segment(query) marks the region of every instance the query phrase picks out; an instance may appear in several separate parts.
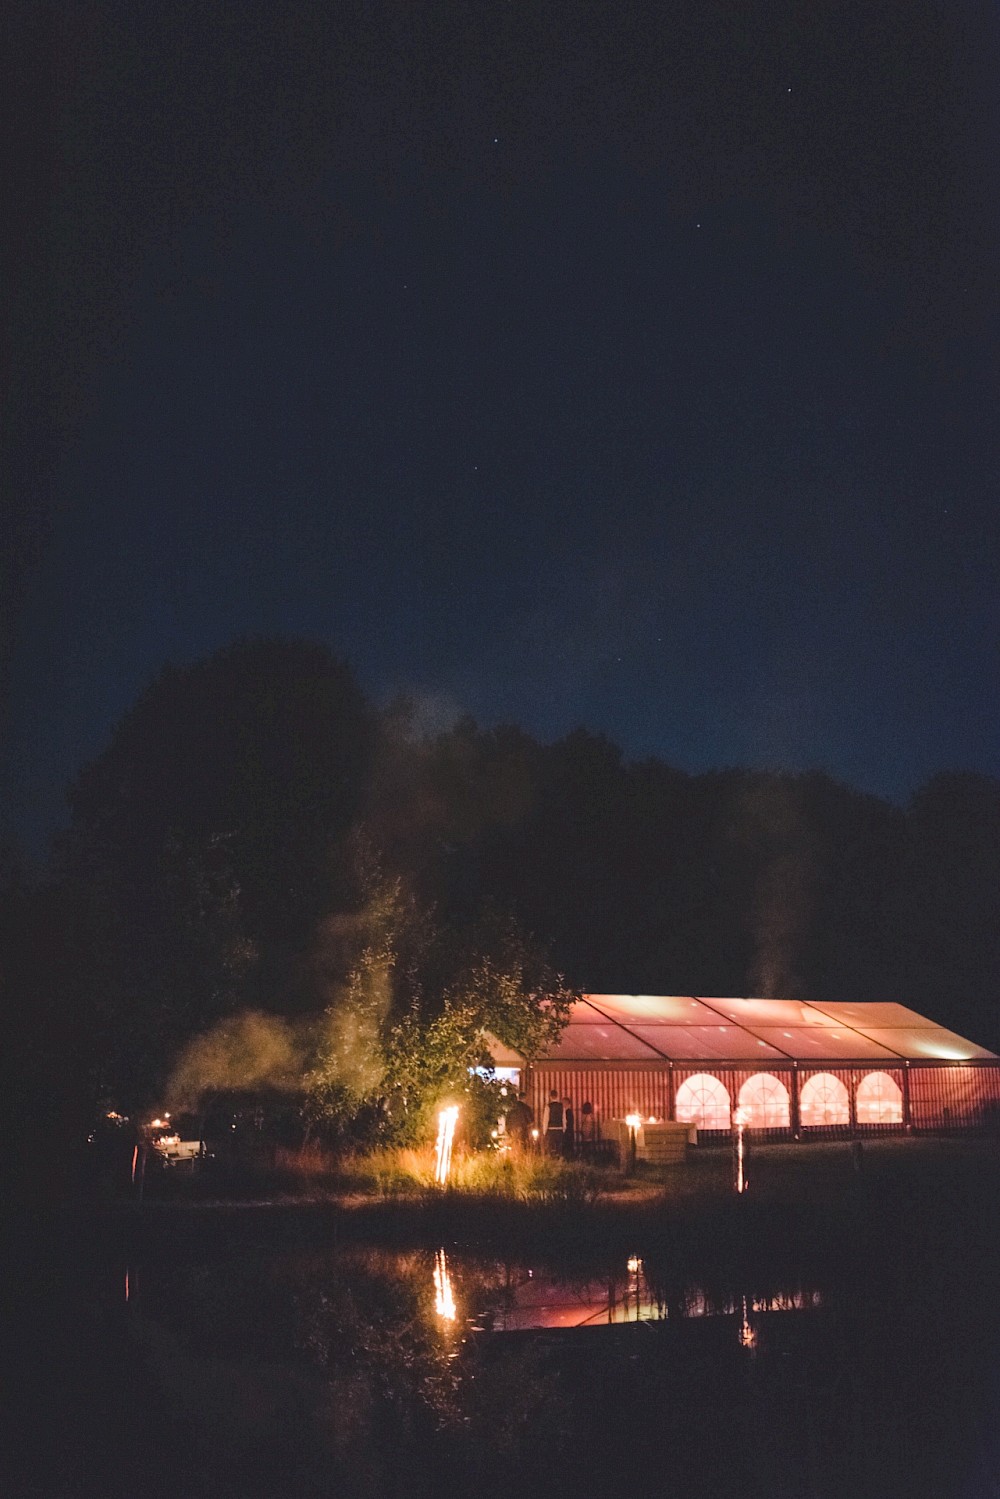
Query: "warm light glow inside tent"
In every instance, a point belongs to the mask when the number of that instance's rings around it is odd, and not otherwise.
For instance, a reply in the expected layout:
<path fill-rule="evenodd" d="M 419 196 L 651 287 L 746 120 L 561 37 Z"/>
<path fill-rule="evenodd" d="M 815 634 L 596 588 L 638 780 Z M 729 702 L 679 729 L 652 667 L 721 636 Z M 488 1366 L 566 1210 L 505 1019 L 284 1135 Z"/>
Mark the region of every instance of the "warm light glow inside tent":
<path fill-rule="evenodd" d="M 773 998 L 588 994 L 572 1005 L 567 1025 L 551 1047 L 530 1060 L 490 1042 L 495 1062 L 515 1067 L 522 1063 L 521 1084 L 537 1117 L 541 1117 L 552 1089 L 572 1102 L 577 1119 L 586 1118 L 589 1143 L 629 1115 L 696 1125 L 700 1136 L 717 1136 L 730 1130 L 733 1108 L 742 1109 L 749 1131 L 814 1139 L 822 1133 L 985 1128 L 1000 1120 L 1000 1058 L 904 1005 L 893 1002 L 814 1003 Z"/>
<path fill-rule="evenodd" d="M 738 1107 L 745 1113 L 747 1126 L 752 1129 L 788 1128 L 790 1123 L 790 1105 L 788 1089 L 775 1075 L 767 1073 L 759 1073 L 747 1079 L 739 1092 Z"/>
<path fill-rule="evenodd" d="M 683 1082 L 677 1092 L 676 1107 L 676 1117 L 678 1121 L 696 1124 L 700 1130 L 727 1130 L 731 1125 L 731 1101 L 728 1091 L 719 1079 L 709 1074 L 698 1074 Z"/>

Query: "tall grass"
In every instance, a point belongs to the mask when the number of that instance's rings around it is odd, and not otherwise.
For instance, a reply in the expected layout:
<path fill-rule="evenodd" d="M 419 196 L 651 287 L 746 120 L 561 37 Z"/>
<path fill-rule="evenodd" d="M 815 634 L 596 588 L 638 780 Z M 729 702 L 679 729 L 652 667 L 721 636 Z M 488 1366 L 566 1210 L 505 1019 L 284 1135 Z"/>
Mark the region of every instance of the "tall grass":
<path fill-rule="evenodd" d="M 464 1195 L 527 1202 L 591 1203 L 599 1200 L 610 1184 L 620 1179 L 584 1164 L 513 1149 L 503 1153 L 492 1151 L 455 1153 L 447 1190 Z M 438 1190 L 435 1181 L 435 1155 L 433 1149 L 380 1149 L 342 1161 L 338 1175 L 345 1186 L 386 1197 L 409 1196 Z"/>

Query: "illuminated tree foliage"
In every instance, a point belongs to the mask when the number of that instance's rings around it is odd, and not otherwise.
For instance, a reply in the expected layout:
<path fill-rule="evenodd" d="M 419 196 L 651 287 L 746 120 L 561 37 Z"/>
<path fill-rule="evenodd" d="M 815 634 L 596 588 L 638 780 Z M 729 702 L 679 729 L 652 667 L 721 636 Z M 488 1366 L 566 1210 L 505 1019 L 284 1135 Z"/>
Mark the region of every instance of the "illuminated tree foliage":
<path fill-rule="evenodd" d="M 364 1136 L 401 1141 L 426 1138 L 432 1112 L 444 1101 L 462 1101 L 464 1129 L 478 1138 L 494 1122 L 500 1109 L 498 1086 L 476 1069 L 491 1070 L 488 1037 L 495 1036 L 530 1057 L 542 1049 L 562 1029 L 573 995 L 546 962 L 539 948 L 523 936 L 514 922 L 489 911 L 469 930 L 446 927 L 404 891 L 398 877 L 376 889 L 363 917 L 368 935 L 344 987 L 326 1011 L 315 1061 L 307 1074 L 304 1112 L 310 1129 L 328 1136 Z"/>

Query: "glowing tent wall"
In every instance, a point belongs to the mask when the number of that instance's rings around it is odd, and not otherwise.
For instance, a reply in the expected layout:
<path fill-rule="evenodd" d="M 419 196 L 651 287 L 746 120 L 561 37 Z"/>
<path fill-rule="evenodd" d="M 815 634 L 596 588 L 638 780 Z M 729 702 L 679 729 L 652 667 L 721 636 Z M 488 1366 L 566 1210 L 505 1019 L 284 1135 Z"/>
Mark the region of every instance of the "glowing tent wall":
<path fill-rule="evenodd" d="M 598 1123 L 636 1112 L 646 1118 L 692 1120 L 704 1137 L 728 1130 L 730 1111 L 740 1106 L 749 1116 L 748 1129 L 762 1138 L 809 1138 L 892 1132 L 982 1129 L 1000 1125 L 1000 1058 L 901 1005 L 884 1003 L 816 1006 L 792 1001 L 654 996 L 594 995 L 574 1005 L 569 1024 L 550 1053 L 524 1070 L 528 1101 L 542 1123 L 550 1089 L 572 1100 L 578 1124 L 588 1102 Z"/>
<path fill-rule="evenodd" d="M 747 1069 L 715 1063 L 695 1068 L 667 1064 L 645 1066 L 585 1063 L 554 1065 L 542 1061 L 527 1069 L 527 1100 L 538 1120 L 543 1120 L 550 1089 L 572 1100 L 579 1129 L 583 1104 L 589 1102 L 598 1121 L 624 1118 L 630 1112 L 659 1119 L 687 1118 L 699 1124 L 702 1136 L 721 1127 L 721 1116 L 715 1108 L 711 1125 L 676 1104 L 677 1091 L 693 1078 L 709 1074 L 725 1088 L 731 1107 L 748 1109 L 750 1132 L 773 1139 L 896 1133 L 906 1130 L 932 1132 L 1000 1128 L 1000 1063 L 981 1062 L 910 1064 L 904 1068 L 841 1067 Z M 786 1094 L 785 1104 L 779 1090 L 769 1085 L 765 1104 L 752 1091 L 759 1075 L 777 1081 Z"/>

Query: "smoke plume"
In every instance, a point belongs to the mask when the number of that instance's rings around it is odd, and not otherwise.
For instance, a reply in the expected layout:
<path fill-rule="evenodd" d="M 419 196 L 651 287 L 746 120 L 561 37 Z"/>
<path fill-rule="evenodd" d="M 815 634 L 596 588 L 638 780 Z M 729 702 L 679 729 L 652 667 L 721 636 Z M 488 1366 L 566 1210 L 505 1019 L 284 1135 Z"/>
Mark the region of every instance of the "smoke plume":
<path fill-rule="evenodd" d="M 247 1011 L 223 1021 L 187 1044 L 174 1068 L 167 1087 L 167 1098 L 175 1110 L 197 1109 L 207 1097 L 218 1093 L 257 1090 L 292 1091 L 300 1087 L 309 1047 L 308 1037 L 301 1026 L 297 1028 L 282 1018 L 257 1011 Z"/>

